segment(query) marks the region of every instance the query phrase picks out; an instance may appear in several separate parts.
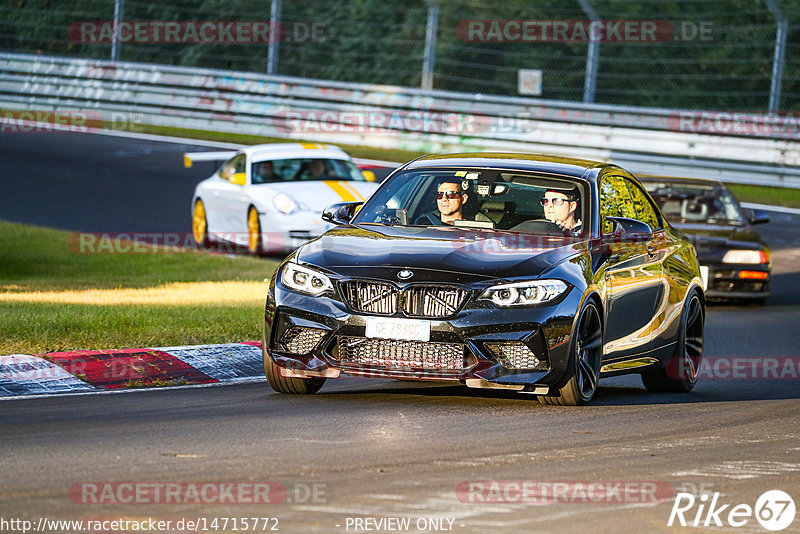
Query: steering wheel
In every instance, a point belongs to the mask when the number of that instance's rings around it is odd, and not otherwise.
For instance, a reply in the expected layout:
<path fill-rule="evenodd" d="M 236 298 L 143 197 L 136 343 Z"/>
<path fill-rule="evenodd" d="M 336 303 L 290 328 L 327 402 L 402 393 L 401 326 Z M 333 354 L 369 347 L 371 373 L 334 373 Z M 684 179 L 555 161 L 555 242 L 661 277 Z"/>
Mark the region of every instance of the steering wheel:
<path fill-rule="evenodd" d="M 518 231 L 547 234 L 564 235 L 567 231 L 556 224 L 546 219 L 537 219 L 525 221 L 509 229 L 512 231 Z"/>

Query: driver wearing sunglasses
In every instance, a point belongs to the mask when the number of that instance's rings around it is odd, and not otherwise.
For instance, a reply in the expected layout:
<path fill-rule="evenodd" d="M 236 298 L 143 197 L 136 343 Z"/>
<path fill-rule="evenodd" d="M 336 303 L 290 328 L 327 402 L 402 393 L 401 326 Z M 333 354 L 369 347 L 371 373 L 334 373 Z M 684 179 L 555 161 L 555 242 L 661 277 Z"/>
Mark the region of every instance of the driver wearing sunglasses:
<path fill-rule="evenodd" d="M 420 217 L 416 224 L 453 225 L 453 221 L 463 219 L 462 208 L 467 201 L 468 196 L 464 191 L 459 182 L 446 182 L 439 183 L 436 194 L 436 198 L 437 210 L 427 213 Z"/>
<path fill-rule="evenodd" d="M 581 220 L 576 218 L 578 202 L 577 192 L 574 190 L 547 190 L 541 203 L 544 208 L 544 214 L 546 219 L 554 223 L 563 229 L 576 234 L 581 231 Z"/>

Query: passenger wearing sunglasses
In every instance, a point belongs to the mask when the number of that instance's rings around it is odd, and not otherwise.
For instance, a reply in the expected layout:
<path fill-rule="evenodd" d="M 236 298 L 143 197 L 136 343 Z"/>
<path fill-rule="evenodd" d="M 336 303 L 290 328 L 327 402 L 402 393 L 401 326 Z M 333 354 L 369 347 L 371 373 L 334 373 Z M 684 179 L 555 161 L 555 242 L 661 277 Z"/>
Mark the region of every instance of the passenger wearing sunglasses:
<path fill-rule="evenodd" d="M 547 190 L 541 202 L 544 209 L 545 218 L 563 229 L 575 234 L 580 233 L 582 224 L 580 220 L 576 218 L 577 214 L 578 198 L 576 190 Z"/>
<path fill-rule="evenodd" d="M 436 195 L 437 211 L 433 211 L 420 216 L 414 223 L 423 225 L 432 224 L 439 226 L 444 225 L 453 225 L 453 221 L 463 219 L 462 208 L 467 201 L 468 196 L 464 191 L 459 182 L 448 182 L 446 181 L 439 184 Z"/>

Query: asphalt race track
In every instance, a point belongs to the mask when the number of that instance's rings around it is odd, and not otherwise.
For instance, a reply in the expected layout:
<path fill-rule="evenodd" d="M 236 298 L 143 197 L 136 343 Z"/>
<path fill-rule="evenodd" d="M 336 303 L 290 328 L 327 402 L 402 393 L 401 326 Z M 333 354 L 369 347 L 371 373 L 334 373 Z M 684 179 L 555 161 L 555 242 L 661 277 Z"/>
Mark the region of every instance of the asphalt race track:
<path fill-rule="evenodd" d="M 183 152 L 221 150 L 197 145 L 153 142 L 94 134 L 42 133 L 16 134 L 3 133 L 0 137 L 0 151 L 3 155 L 0 168 L 3 178 L 0 193 L 0 219 L 82 232 L 190 232 L 191 197 L 196 183 L 212 174 L 217 166 L 211 162 L 202 162 L 186 170 L 183 164 Z"/>
<path fill-rule="evenodd" d="M 690 395 L 646 394 L 637 376 L 603 380 L 594 405 L 584 408 L 550 407 L 516 394 L 388 380 L 345 379 L 329 382 L 318 395 L 302 398 L 273 393 L 265 383 L 0 401 L 0 514 L 2 518 L 85 520 L 144 519 L 171 521 L 205 519 L 208 532 L 245 530 L 233 527 L 232 518 L 277 518 L 279 532 L 364 532 L 382 518 L 410 519 L 409 529 L 370 528 L 382 532 L 553 533 L 604 532 L 766 532 L 753 516 L 739 529 L 726 523 L 730 509 L 742 503 L 753 507 L 766 490 L 783 490 L 800 506 L 800 378 L 790 373 L 779 379 L 750 376 L 746 378 L 718 373 L 704 377 Z M 210 168 L 183 169 L 180 154 L 191 146 L 92 135 L 0 134 L 0 219 L 82 231 L 189 231 L 189 205 L 193 184 L 210 173 Z M 800 319 L 800 216 L 777 214 L 761 230 L 774 251 L 773 296 L 765 307 L 730 305 L 708 307 L 705 356 L 748 363 L 766 359 L 797 363 Z M 269 483 L 287 488 L 286 498 L 270 504 L 185 500 L 178 502 L 124 504 L 119 491 L 101 504 L 91 504 L 86 488 L 108 488 L 113 483 L 148 484 Z M 567 481 L 571 491 L 549 505 L 523 498 L 519 491 L 482 492 L 481 488 L 516 488 L 502 481 L 533 482 L 552 488 Z M 607 493 L 597 500 L 573 490 L 590 486 L 608 488 L 622 481 L 632 487 L 667 488 L 666 499 L 652 499 L 653 493 Z M 698 501 L 683 514 L 687 524 L 699 517 L 700 526 L 667 526 L 677 492 L 691 493 Z M 704 510 L 718 492 L 716 506 L 727 505 L 716 527 Z M 799 517 L 782 532 L 800 532 Z"/>

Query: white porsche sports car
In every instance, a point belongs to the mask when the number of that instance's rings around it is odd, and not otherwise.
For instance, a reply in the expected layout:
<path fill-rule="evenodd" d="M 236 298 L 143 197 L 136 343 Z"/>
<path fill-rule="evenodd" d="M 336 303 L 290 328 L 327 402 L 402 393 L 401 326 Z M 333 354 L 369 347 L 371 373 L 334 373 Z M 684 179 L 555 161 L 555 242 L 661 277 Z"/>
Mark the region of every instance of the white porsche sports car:
<path fill-rule="evenodd" d="M 192 202 L 192 231 L 195 242 L 203 248 L 212 242 L 223 242 L 245 247 L 253 254 L 279 254 L 288 252 L 325 232 L 329 225 L 321 220 L 321 214 L 328 205 L 345 201 L 363 201 L 378 187 L 371 172 L 362 172 L 342 149 L 336 146 L 313 143 L 280 143 L 249 146 L 239 151 L 186 153 L 184 157 L 187 168 L 197 161 L 226 161 L 214 174 L 197 185 Z"/>

